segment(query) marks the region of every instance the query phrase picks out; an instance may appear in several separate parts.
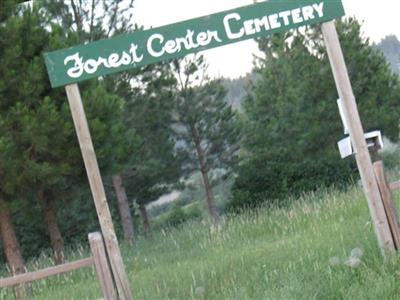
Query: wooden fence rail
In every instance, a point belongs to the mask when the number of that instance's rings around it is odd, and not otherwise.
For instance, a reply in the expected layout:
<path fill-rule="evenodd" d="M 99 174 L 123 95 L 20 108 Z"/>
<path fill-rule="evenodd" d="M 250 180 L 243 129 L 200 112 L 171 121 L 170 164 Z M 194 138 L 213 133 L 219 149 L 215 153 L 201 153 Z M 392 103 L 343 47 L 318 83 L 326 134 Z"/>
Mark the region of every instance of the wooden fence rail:
<path fill-rule="evenodd" d="M 395 191 L 400 191 L 400 181 L 395 181 L 397 182 L 393 182 L 389 184 L 389 186 L 393 193 Z"/>
<path fill-rule="evenodd" d="M 96 271 L 104 299 L 110 300 L 117 299 L 117 295 L 114 282 L 112 278 L 111 272 L 105 250 L 102 236 L 99 232 L 89 234 L 89 242 L 92 255 L 91 257 L 68 263 L 32 272 L 17 275 L 12 277 L 4 278 L 0 278 L 0 288 L 16 286 L 53 276 L 69 272 L 86 267 L 95 266 Z"/>
<path fill-rule="evenodd" d="M 93 265 L 94 261 L 93 257 L 88 258 L 69 263 L 64 264 L 57 266 L 44 269 L 38 271 L 20 274 L 9 278 L 0 279 L 0 288 L 4 287 L 13 286 L 30 282 L 46 278 L 52 276 L 65 273 L 70 272 L 74 270 Z"/>

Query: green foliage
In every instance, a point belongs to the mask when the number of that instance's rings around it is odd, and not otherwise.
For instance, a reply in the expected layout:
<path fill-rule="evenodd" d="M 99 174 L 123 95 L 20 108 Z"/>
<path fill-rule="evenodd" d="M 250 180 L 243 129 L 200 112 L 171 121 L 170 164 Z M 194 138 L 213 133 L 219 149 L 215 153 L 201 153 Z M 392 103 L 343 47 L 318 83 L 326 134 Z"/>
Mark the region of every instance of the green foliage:
<path fill-rule="evenodd" d="M 380 156 L 382 159 L 384 163 L 385 167 L 385 169 L 397 172 L 400 170 L 400 145 L 399 143 L 395 144 L 392 144 L 387 141 L 385 141 L 385 146 L 383 150 L 384 151 L 380 151 Z"/>
<path fill-rule="evenodd" d="M 237 114 L 225 100 L 226 92 L 220 80 L 209 80 L 206 75 L 206 65 L 202 56 L 194 57 L 183 62 L 174 61 L 174 65 L 179 82 L 178 91 L 176 97 L 175 119 L 176 119 L 175 129 L 177 141 L 177 145 L 183 161 L 183 171 L 186 176 L 195 171 L 200 171 L 201 173 L 207 197 L 207 204 L 210 216 L 214 227 L 218 226 L 219 220 L 219 214 L 216 208 L 212 186 L 215 182 L 211 182 L 210 174 L 217 169 L 224 169 L 223 175 L 220 179 L 229 175 L 233 167 L 237 162 L 240 137 L 240 131 L 237 125 Z"/>
<path fill-rule="evenodd" d="M 72 127 L 67 120 L 67 114 L 61 110 L 62 106 L 54 100 L 57 96 L 58 92 L 52 92 L 48 81 L 41 53 L 47 49 L 51 34 L 41 27 L 42 23 L 39 14 L 35 11 L 24 10 L 20 16 L 9 17 L 0 29 L 0 48 L 5 50 L 0 52 L 0 128 L 2 139 L 1 145 L 3 157 L 0 163 L 0 173 L 3 173 L 0 189 L 15 200 L 39 181 L 47 180 L 51 186 L 62 179 L 60 178 L 71 170 L 68 165 L 60 160 L 75 155 L 71 152 L 66 152 L 60 142 L 69 143 L 73 133 Z"/>
<path fill-rule="evenodd" d="M 382 54 L 371 46 L 369 40 L 362 37 L 360 25 L 356 20 L 351 19 L 346 22 L 342 22 L 338 24 L 338 29 L 350 77 L 359 108 L 360 113 L 364 128 L 366 132 L 376 129 L 382 130 L 383 134 L 392 141 L 396 142 L 400 139 L 398 122 L 400 118 L 400 78 L 392 72 L 390 66 Z M 326 57 L 325 64 L 328 65 Z"/>
<path fill-rule="evenodd" d="M 124 181 L 128 195 L 139 204 L 147 204 L 158 199 L 162 195 L 173 189 L 175 185 L 179 180 L 180 174 L 179 170 L 180 166 L 180 162 L 176 154 L 174 141 L 171 127 L 172 121 L 173 99 L 173 89 L 176 82 L 169 65 L 165 63 L 162 63 L 147 67 L 141 70 L 136 79 L 139 84 L 138 86 L 132 86 L 124 91 L 127 104 L 123 118 L 127 125 L 135 130 L 140 139 L 140 143 L 137 152 L 133 153 L 133 158 L 128 165 L 124 173 Z M 117 80 L 120 84 L 127 83 L 123 80 Z"/>
<path fill-rule="evenodd" d="M 22 0 L 2 0 L 0 3 L 0 23 L 4 21 L 9 17 L 13 15 L 19 9 L 18 6 L 21 2 L 25 2 Z"/>
<path fill-rule="evenodd" d="M 48 22 L 55 23 L 64 28 L 75 29 L 80 42 L 89 41 L 94 41 L 103 38 L 109 37 L 120 32 L 125 32 L 132 27 L 133 0 L 124 1 L 124 5 L 121 5 L 121 1 L 109 0 L 89 0 L 83 1 L 72 0 L 67 2 L 62 0 L 42 0 L 33 2 L 40 8 L 45 17 Z"/>
<path fill-rule="evenodd" d="M 107 175 L 112 175 L 124 169 L 126 164 L 132 160 L 132 155 L 140 146 L 141 140 L 134 128 L 132 128 L 125 122 L 124 117 L 126 106 L 126 101 L 114 94 L 107 92 L 106 87 L 101 83 L 93 83 L 85 89 L 82 95 L 91 132 L 94 146 L 101 170 Z"/>
<path fill-rule="evenodd" d="M 205 72 L 207 67 L 201 55 L 183 63 L 175 62 L 175 68 L 179 81 L 179 90 L 176 100 L 176 120 L 175 131 L 180 151 L 184 158 L 184 168 L 187 175 L 196 170 L 200 170 L 206 172 L 220 168 L 230 171 L 231 167 L 237 162 L 237 156 L 238 144 L 240 140 L 240 133 L 239 129 L 236 125 L 237 115 L 229 104 L 225 101 L 226 92 L 222 84 L 221 80 L 209 80 L 206 76 Z"/>
<path fill-rule="evenodd" d="M 167 220 L 166 223 L 169 226 L 177 226 L 185 222 L 185 216 L 186 218 L 184 211 L 181 206 L 177 205 L 175 205 L 170 212 Z"/>
<path fill-rule="evenodd" d="M 254 208 L 263 204 L 267 200 L 267 205 L 274 206 L 287 206 L 286 198 L 290 195 L 296 198 L 307 191 L 314 191 L 324 187 L 334 186 L 339 189 L 344 188 L 355 179 L 345 175 L 348 171 L 347 166 L 336 162 L 337 157 L 325 157 L 316 160 L 306 159 L 299 161 L 289 163 L 284 157 L 275 157 L 273 161 L 266 162 L 261 159 L 245 164 L 238 169 L 240 175 L 235 181 L 231 199 L 226 208 L 227 211 L 234 212 L 242 211 L 244 209 Z M 254 166 L 266 166 L 258 169 L 258 172 L 254 172 Z"/>
<path fill-rule="evenodd" d="M 233 207 L 254 206 L 263 201 L 278 201 L 290 194 L 297 195 L 305 191 L 315 190 L 323 186 L 347 184 L 356 173 L 355 163 L 353 159 L 341 160 L 335 143 L 344 136 L 336 102 L 337 95 L 328 59 L 324 49 L 322 35 L 316 28 L 310 28 L 304 33 L 290 32 L 259 41 L 260 49 L 265 53 L 265 58 L 259 59 L 257 71 L 260 76 L 250 91 L 249 98 L 244 105 L 245 113 L 242 121 L 246 136 L 243 153 L 243 162 L 237 170 L 239 175 L 234 185 Z M 351 19 L 345 22 L 338 22 L 337 27 L 363 124 L 366 132 L 377 129 L 381 130 L 385 136 L 395 141 L 399 138 L 400 100 L 400 85 L 398 77 L 392 74 L 383 56 L 374 50 L 367 40 L 361 37 L 360 26 L 355 20 Z"/>
<path fill-rule="evenodd" d="M 152 226 L 155 231 L 163 230 L 169 227 L 176 227 L 184 223 L 191 221 L 202 220 L 206 213 L 203 203 L 199 201 L 196 201 L 188 204 L 180 199 L 174 200 L 174 202 L 159 206 L 157 205 L 153 206 L 149 211 L 153 218 L 152 222 Z"/>

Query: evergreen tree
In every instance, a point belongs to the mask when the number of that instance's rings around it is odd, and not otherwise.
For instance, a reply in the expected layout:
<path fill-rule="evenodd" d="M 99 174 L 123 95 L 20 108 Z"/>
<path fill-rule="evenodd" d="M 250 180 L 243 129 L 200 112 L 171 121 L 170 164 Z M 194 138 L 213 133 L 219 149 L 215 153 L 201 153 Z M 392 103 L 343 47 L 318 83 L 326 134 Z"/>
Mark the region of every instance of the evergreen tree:
<path fill-rule="evenodd" d="M 0 3 L 0 23 L 4 21 L 10 16 L 18 10 L 18 4 L 25 1 L 19 0 L 2 0 Z"/>
<path fill-rule="evenodd" d="M 134 0 L 123 1 L 107 0 L 85 0 L 87 1 L 75 0 L 68 1 L 60 0 L 41 0 L 38 4 L 45 10 L 48 22 L 52 23 L 56 22 L 60 27 L 70 30 L 74 30 L 77 34 L 81 43 L 86 42 L 90 42 L 104 38 L 108 38 L 118 33 L 125 32 L 130 29 L 133 25 L 132 21 Z"/>
<path fill-rule="evenodd" d="M 133 128 L 140 137 L 141 143 L 138 151 L 132 154 L 134 157 L 128 169 L 124 174 L 127 192 L 129 196 L 137 202 L 141 216 L 145 233 L 148 237 L 151 231 L 146 209 L 146 205 L 156 200 L 162 195 L 171 191 L 179 181 L 180 175 L 179 169 L 180 161 L 176 154 L 175 143 L 171 126 L 172 122 L 172 114 L 174 106 L 173 97 L 174 86 L 176 81 L 167 62 L 146 67 L 138 72 L 136 80 L 139 84 L 125 90 L 127 101 L 127 107 L 125 119 L 129 127 Z"/>
<path fill-rule="evenodd" d="M 226 92 L 220 80 L 209 80 L 206 76 L 206 65 L 201 55 L 200 56 L 186 62 L 186 65 L 175 61 L 175 67 L 179 83 L 178 92 L 176 98 L 176 122 L 175 129 L 179 147 L 184 159 L 184 169 L 187 174 L 199 169 L 201 173 L 207 197 L 207 204 L 213 225 L 217 227 L 219 223 L 219 215 L 215 203 L 210 176 L 215 169 L 223 169 L 228 173 L 236 161 L 240 136 L 236 121 L 236 114 L 225 100 Z"/>
<path fill-rule="evenodd" d="M 24 273 L 24 263 L 20 247 L 11 218 L 11 214 L 13 210 L 18 208 L 22 197 L 22 191 L 27 191 L 25 184 L 26 178 L 24 171 L 27 159 L 20 150 L 13 133 L 17 129 L 8 127 L 9 119 L 7 112 L 17 98 L 19 98 L 27 92 L 16 78 L 21 66 L 26 68 L 21 75 L 26 81 L 28 76 L 32 76 L 33 80 L 37 78 L 35 74 L 39 65 L 34 62 L 29 66 L 25 58 L 32 57 L 31 49 L 34 49 L 35 43 L 30 47 L 14 40 L 13 37 L 19 40 L 23 40 L 23 35 L 18 34 L 28 32 L 29 20 L 18 18 L 8 14 L 9 18 L 2 23 L 0 27 L 0 62 L 2 65 L 0 67 L 0 139 L 0 171 L 1 179 L 0 183 L 1 211 L 0 217 L 1 229 L 1 234 L 5 255 L 9 266 L 13 274 Z M 42 36 L 38 35 L 39 41 Z M 39 86 L 36 91 L 40 90 Z"/>
<path fill-rule="evenodd" d="M 55 263 L 63 263 L 64 249 L 62 236 L 58 227 L 54 200 L 55 190 L 59 191 L 65 188 L 66 182 L 66 176 L 75 176 L 75 170 L 82 170 L 73 167 L 77 160 L 79 152 L 67 147 L 73 139 L 74 133 L 67 107 L 60 90 L 51 90 L 41 53 L 51 48 L 51 43 L 60 43 L 59 31 L 55 30 L 51 33 L 44 28 L 44 23 L 39 10 L 26 8 L 16 16 L 8 19 L 2 31 L 4 51 L 0 58 L 3 63 L 1 70 L 3 81 L 3 88 L 0 93 L 5 131 L 11 133 L 10 137 L 16 145 L 18 155 L 24 162 L 24 167 L 21 172 L 25 178 L 24 185 L 30 188 L 30 193 L 34 193 L 43 213 L 43 218 L 46 224 L 55 255 Z M 32 198 L 27 196 L 27 200 Z"/>
<path fill-rule="evenodd" d="M 290 194 L 298 194 L 305 191 L 313 190 L 321 186 L 339 185 L 348 181 L 350 176 L 355 174 L 355 165 L 353 159 L 341 160 L 335 143 L 344 136 L 336 102 L 337 94 L 321 33 L 314 27 L 308 29 L 305 33 L 293 32 L 272 36 L 269 40 L 259 40 L 259 45 L 266 57 L 258 60 L 258 66 L 256 70 L 260 75 L 245 105 L 246 114 L 244 124 L 246 135 L 244 162 L 238 171 L 239 175 L 234 186 L 233 206 L 252 206 L 259 202 L 285 198 Z M 399 80 L 391 73 L 388 65 L 382 55 L 374 50 L 367 40 L 361 36 L 359 23 L 351 19 L 345 22 L 338 22 L 337 26 L 351 80 L 358 104 L 362 121 L 366 132 L 377 129 L 382 130 L 384 135 L 393 140 L 397 140 L 399 133 L 398 121 L 400 114 L 400 106 L 398 101 L 400 94 Z"/>

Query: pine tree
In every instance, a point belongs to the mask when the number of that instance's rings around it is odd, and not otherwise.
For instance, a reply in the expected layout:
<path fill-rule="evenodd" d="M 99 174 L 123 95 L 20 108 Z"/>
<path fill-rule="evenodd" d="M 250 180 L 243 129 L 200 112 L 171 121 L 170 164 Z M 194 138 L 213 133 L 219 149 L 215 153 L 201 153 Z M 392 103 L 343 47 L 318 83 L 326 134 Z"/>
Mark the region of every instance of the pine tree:
<path fill-rule="evenodd" d="M 175 143 L 171 126 L 172 122 L 172 114 L 174 106 L 173 99 L 173 92 L 176 81 L 168 63 L 160 63 L 137 71 L 136 81 L 141 84 L 125 90 L 127 102 L 127 107 L 125 119 L 129 127 L 133 128 L 140 138 L 141 142 L 138 152 L 132 153 L 133 158 L 128 169 L 124 174 L 124 178 L 128 195 L 138 204 L 143 223 L 144 231 L 147 236 L 151 235 L 150 225 L 147 214 L 146 205 L 156 200 L 162 195 L 172 190 L 179 181 L 180 175 L 179 169 L 180 163 L 175 150 Z"/>
<path fill-rule="evenodd" d="M 229 172 L 236 161 L 240 134 L 237 125 L 237 118 L 236 114 L 225 100 L 226 92 L 220 80 L 209 80 L 205 75 L 206 65 L 201 55 L 183 63 L 175 62 L 175 67 L 179 83 L 178 92 L 176 98 L 176 122 L 175 129 L 179 147 L 184 157 L 184 167 L 186 174 L 196 170 L 200 171 L 206 192 L 207 205 L 214 228 L 219 226 L 219 215 L 215 203 L 210 176 L 215 169 L 222 169 Z"/>
<path fill-rule="evenodd" d="M 4 0 L 0 2 L 0 23 L 4 21 L 9 17 L 13 15 L 19 9 L 17 5 L 25 1 L 19 0 Z"/>
<path fill-rule="evenodd" d="M 15 78 L 18 71 L 15 67 L 25 63 L 24 59 L 24 55 L 29 55 L 27 47 L 23 48 L 19 43 L 14 43 L 11 37 L 23 29 L 27 30 L 28 22 L 15 17 L 9 14 L 9 18 L 0 25 L 0 49 L 2 49 L 0 56 L 0 62 L 2 65 L 0 68 L 0 168 L 0 190 L 1 212 L 0 216 L 1 232 L 1 236 L 4 246 L 5 253 L 8 264 L 13 274 L 17 274 L 25 272 L 24 263 L 20 247 L 11 218 L 12 211 L 19 206 L 22 196 L 22 191 L 27 191 L 25 184 L 26 177 L 23 171 L 25 167 L 26 159 L 22 154 L 8 125 L 7 111 L 15 100 L 15 96 L 20 96 L 26 92 L 21 86 L 17 87 L 18 83 Z M 31 76 L 35 79 L 33 72 L 32 72 L 36 65 L 32 62 L 30 70 L 26 65 L 26 72 L 20 76 Z"/>
<path fill-rule="evenodd" d="M 71 29 L 75 28 L 80 43 L 86 42 L 90 42 L 104 38 L 108 38 L 116 34 L 132 29 L 133 25 L 132 19 L 133 15 L 133 8 L 134 0 L 125 1 L 121 6 L 121 1 L 109 0 L 85 0 L 87 1 L 75 0 L 68 1 L 60 0 L 41 0 L 38 4 L 45 12 L 48 22 L 57 24 L 61 27 Z"/>

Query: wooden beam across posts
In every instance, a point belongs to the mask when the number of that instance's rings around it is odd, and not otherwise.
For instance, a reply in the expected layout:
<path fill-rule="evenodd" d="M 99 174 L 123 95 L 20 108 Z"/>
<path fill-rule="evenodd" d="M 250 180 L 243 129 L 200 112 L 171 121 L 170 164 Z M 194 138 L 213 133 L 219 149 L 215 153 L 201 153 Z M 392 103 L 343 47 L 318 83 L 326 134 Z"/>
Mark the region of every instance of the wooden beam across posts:
<path fill-rule="evenodd" d="M 20 274 L 9 278 L 0 279 L 0 288 L 17 285 L 43 279 L 48 277 L 65 273 L 70 272 L 74 270 L 93 265 L 94 261 L 92 257 L 83 259 L 73 262 L 51 267 L 37 271 Z"/>
<path fill-rule="evenodd" d="M 367 144 L 364 138 L 364 133 L 357 107 L 344 58 L 334 22 L 330 21 L 322 24 L 322 31 L 324 38 L 338 93 L 343 102 L 343 110 L 348 126 L 350 136 L 356 155 L 356 159 L 367 201 L 377 237 L 379 246 L 384 257 L 388 254 L 390 255 L 395 253 L 395 247 L 386 215 L 377 183 L 374 173 L 370 155 L 368 149 Z"/>
<path fill-rule="evenodd" d="M 117 294 L 115 288 L 114 283 L 108 261 L 104 246 L 102 235 L 98 232 L 94 233 L 90 233 L 88 237 L 91 250 L 93 257 L 97 275 L 99 280 L 100 285 L 103 293 L 104 299 L 117 299 Z"/>
<path fill-rule="evenodd" d="M 98 217 L 105 243 L 108 257 L 111 267 L 114 279 L 120 299 L 125 300 L 131 300 L 132 296 L 127 275 L 125 269 L 117 239 L 108 205 L 104 188 L 99 169 L 84 109 L 78 86 L 76 83 L 65 87 L 78 139 L 89 181 L 90 186 L 94 200 Z"/>
<path fill-rule="evenodd" d="M 393 196 L 386 178 L 383 162 L 381 160 L 374 163 L 373 165 L 375 176 L 377 180 L 378 185 L 382 199 L 385 210 L 389 223 L 393 239 L 395 243 L 396 249 L 399 250 L 400 248 L 400 229 L 398 216 L 396 207 L 393 198 Z"/>

